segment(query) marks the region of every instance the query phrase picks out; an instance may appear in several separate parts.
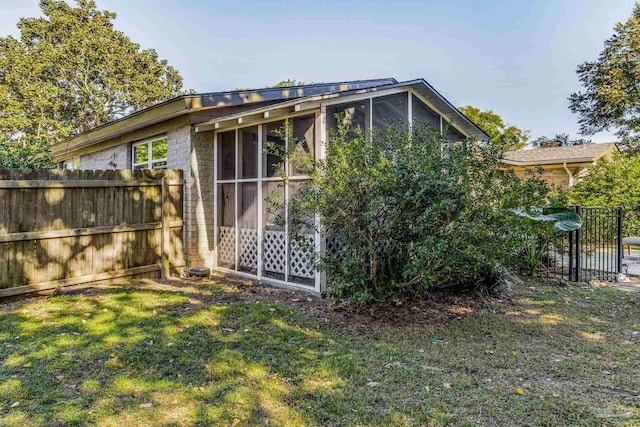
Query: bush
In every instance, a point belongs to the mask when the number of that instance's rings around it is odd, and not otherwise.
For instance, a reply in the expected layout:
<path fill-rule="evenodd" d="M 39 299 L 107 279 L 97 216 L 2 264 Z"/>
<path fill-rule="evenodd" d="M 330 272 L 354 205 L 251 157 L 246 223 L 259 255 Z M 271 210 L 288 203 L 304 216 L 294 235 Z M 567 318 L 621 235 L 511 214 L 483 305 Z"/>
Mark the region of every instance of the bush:
<path fill-rule="evenodd" d="M 624 210 L 623 233 L 627 236 L 640 236 L 640 191 L 640 155 L 629 155 L 617 154 L 611 163 L 599 163 L 590 168 L 587 175 L 573 187 L 567 191 L 570 203 L 591 207 L 613 207 L 622 206 Z"/>
<path fill-rule="evenodd" d="M 15 142 L 9 142 L 0 136 L 0 169 L 49 169 L 55 167 L 55 163 L 49 154 L 47 142 L 43 139 L 34 137 L 27 138 L 23 141 Z"/>
<path fill-rule="evenodd" d="M 311 213 L 317 213 L 322 220 L 322 232 L 340 247 L 341 251 L 322 254 L 317 262 L 329 279 L 328 293 L 334 296 L 366 302 L 410 295 L 438 288 L 467 288 L 490 290 L 508 279 L 508 268 L 518 263 L 514 248 L 521 247 L 525 232 L 522 221 L 511 210 L 515 208 L 543 204 L 548 191 L 547 186 L 539 179 L 521 180 L 502 169 L 497 150 L 474 143 L 449 143 L 429 127 L 416 125 L 410 135 L 406 130 L 390 127 L 365 136 L 363 132 L 342 128 L 332 134 L 327 149 L 327 160 L 322 162 L 306 162 L 311 181 L 289 204 L 292 231 L 313 226 Z"/>

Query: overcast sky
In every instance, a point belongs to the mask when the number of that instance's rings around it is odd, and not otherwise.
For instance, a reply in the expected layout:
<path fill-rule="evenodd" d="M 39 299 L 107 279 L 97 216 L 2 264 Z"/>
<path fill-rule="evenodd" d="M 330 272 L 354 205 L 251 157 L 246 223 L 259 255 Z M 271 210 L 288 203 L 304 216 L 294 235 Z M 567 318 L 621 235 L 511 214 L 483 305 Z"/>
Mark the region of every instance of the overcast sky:
<path fill-rule="evenodd" d="M 625 21 L 631 14 L 634 0 L 551 0 L 535 1 L 513 0 L 498 1 L 426 0 L 339 0 L 253 0 L 96 0 L 98 7 L 118 13 L 115 26 L 145 48 L 154 48 L 182 73 L 186 87 L 201 92 L 263 87 L 288 78 L 309 82 L 321 82 L 388 77 L 405 80 L 423 77 L 455 105 L 471 105 L 496 112 L 509 123 L 531 131 L 533 138 L 565 132 L 577 136 L 577 118 L 569 111 L 567 97 L 580 88 L 575 70 L 579 63 L 596 58 L 617 22 Z M 16 23 L 20 17 L 39 15 L 38 0 L 0 0 L 0 36 L 17 34 Z M 597 142 L 614 140 L 612 133 L 602 133 L 591 138 Z"/>

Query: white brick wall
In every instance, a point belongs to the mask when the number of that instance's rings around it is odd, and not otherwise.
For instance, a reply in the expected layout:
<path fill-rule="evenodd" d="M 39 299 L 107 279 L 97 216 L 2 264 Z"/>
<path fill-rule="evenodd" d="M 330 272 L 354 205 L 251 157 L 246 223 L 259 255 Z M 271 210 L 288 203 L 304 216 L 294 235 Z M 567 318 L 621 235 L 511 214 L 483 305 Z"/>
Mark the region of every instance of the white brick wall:
<path fill-rule="evenodd" d="M 186 238 L 185 247 L 187 254 L 187 261 L 189 266 L 213 266 L 214 207 L 214 190 L 213 186 L 214 160 L 213 132 L 196 133 L 191 126 L 185 126 L 169 132 L 167 136 L 168 142 L 168 167 L 184 170 L 185 186 L 185 195 L 184 218 L 186 230 Z"/>
<path fill-rule="evenodd" d="M 167 159 L 168 167 L 172 169 L 180 169 L 184 171 L 185 189 L 184 221 L 186 230 L 186 238 L 185 247 L 188 266 L 213 266 L 214 208 L 214 190 L 213 185 L 214 163 L 214 153 L 213 132 L 197 133 L 188 125 L 167 132 L 168 148 Z M 131 169 L 131 143 L 126 143 L 101 151 L 80 157 L 80 169 L 91 170 Z"/>
<path fill-rule="evenodd" d="M 127 169 L 131 169 L 131 155 L 130 144 L 125 143 L 100 151 L 86 155 L 80 157 L 80 170 L 104 170 Z"/>

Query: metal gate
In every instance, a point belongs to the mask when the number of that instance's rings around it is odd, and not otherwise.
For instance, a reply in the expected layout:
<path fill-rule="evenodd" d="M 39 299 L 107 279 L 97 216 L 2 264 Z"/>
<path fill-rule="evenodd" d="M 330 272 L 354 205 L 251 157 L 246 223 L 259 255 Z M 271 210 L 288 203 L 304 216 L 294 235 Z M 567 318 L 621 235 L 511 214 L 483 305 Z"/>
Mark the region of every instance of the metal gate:
<path fill-rule="evenodd" d="M 622 231 L 623 207 L 609 208 L 598 208 L 573 206 L 568 208 L 576 212 L 582 219 L 582 228 L 571 232 L 557 232 L 548 240 L 547 253 L 545 261 L 545 272 L 553 276 L 571 281 L 580 282 L 595 280 L 615 280 L 622 271 Z"/>

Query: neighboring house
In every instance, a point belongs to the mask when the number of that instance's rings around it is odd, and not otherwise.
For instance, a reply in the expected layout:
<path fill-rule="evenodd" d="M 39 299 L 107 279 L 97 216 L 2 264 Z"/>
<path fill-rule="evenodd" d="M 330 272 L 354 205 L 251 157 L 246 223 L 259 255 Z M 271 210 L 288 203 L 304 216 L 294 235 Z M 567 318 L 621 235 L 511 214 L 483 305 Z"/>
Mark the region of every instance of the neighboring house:
<path fill-rule="evenodd" d="M 541 148 L 510 151 L 504 153 L 502 161 L 508 168 L 514 171 L 516 176 L 521 177 L 534 174 L 541 170 L 540 177 L 551 185 L 561 188 L 566 188 L 574 185 L 588 172 L 588 168 L 599 162 L 613 162 L 613 154 L 620 151 L 615 143 L 586 144 L 569 146 L 555 146 L 548 144 Z"/>
<path fill-rule="evenodd" d="M 277 133 L 285 119 L 290 119 L 298 148 L 323 159 L 329 130 L 337 126 L 336 115 L 340 112 L 348 124 L 366 129 L 392 122 L 410 123 L 420 120 L 445 133 L 448 140 L 458 141 L 470 138 L 486 141 L 489 137 L 423 79 L 401 82 L 391 79 L 371 80 L 201 94 L 180 96 L 83 133 L 55 146 L 51 153 L 63 166 L 78 165 L 80 169 L 168 168 L 184 169 L 185 185 L 184 219 L 186 228 L 185 255 L 188 266 L 204 266 L 270 282 L 321 290 L 321 275 L 313 269 L 308 245 L 300 245 L 290 240 L 285 230 L 264 201 L 277 191 L 283 200 L 290 198 L 308 178 L 278 157 L 262 151 L 268 142 L 284 146 L 294 142 L 282 140 Z M 317 250 L 323 250 L 326 243 L 317 232 L 310 232 L 305 239 Z M 287 184 L 283 186 L 282 171 L 288 174 Z"/>

